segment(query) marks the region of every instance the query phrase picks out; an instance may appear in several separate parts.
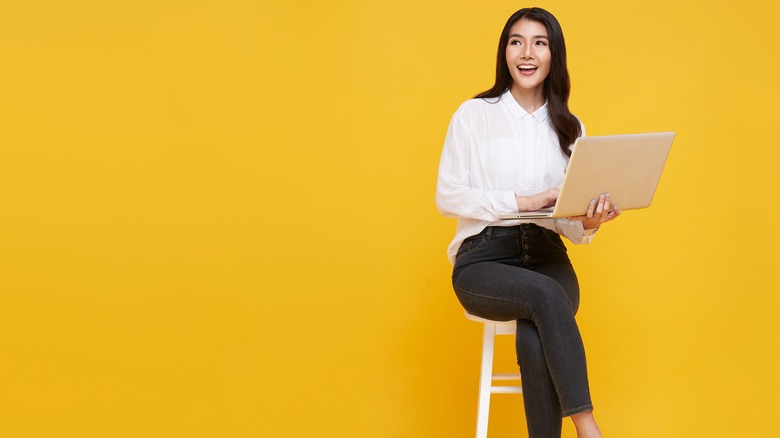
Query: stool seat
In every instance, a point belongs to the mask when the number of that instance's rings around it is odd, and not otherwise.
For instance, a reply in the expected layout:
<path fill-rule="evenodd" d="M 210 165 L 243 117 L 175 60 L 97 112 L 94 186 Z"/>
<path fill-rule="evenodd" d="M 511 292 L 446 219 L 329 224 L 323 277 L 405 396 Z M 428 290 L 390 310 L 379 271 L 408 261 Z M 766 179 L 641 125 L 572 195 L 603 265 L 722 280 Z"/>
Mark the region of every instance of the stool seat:
<path fill-rule="evenodd" d="M 490 398 L 492 393 L 508 394 L 513 393 L 522 393 L 521 373 L 493 373 L 493 364 L 495 339 L 496 335 L 516 335 L 517 324 L 515 320 L 505 321 L 490 320 L 465 312 L 466 319 L 484 324 L 481 367 L 480 375 L 478 409 L 476 438 L 487 438 Z M 517 385 L 494 385 L 493 381 L 516 381 Z"/>
<path fill-rule="evenodd" d="M 465 315 L 467 319 L 485 324 L 492 324 L 496 325 L 497 334 L 509 334 L 513 335 L 516 334 L 516 328 L 517 324 L 516 320 L 502 321 L 491 320 L 479 317 L 469 313 L 465 311 Z M 500 329 L 501 333 L 497 333 Z"/>

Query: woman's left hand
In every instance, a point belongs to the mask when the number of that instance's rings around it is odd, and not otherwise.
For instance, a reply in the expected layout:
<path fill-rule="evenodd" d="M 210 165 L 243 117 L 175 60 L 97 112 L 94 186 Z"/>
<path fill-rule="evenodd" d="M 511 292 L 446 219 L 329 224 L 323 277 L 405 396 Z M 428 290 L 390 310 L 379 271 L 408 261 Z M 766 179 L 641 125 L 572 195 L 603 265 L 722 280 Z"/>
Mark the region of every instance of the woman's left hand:
<path fill-rule="evenodd" d="M 570 217 L 567 219 L 581 221 L 585 230 L 596 230 L 603 224 L 616 218 L 621 214 L 621 210 L 616 206 L 611 205 L 610 202 L 609 193 L 601 194 L 598 200 L 592 200 L 585 215 Z"/>

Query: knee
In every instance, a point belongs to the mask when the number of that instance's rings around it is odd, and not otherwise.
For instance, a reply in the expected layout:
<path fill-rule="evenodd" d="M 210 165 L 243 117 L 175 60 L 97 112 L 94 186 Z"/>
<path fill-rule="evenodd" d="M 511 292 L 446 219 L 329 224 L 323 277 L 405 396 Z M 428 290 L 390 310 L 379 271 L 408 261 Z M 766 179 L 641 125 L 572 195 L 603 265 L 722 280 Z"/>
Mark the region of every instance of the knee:
<path fill-rule="evenodd" d="M 556 315 L 561 313 L 574 314 L 575 303 L 572 302 L 564 289 L 554 280 L 550 280 L 549 283 L 544 285 L 536 296 L 538 300 L 536 308 L 537 312 L 544 314 L 551 314 Z"/>

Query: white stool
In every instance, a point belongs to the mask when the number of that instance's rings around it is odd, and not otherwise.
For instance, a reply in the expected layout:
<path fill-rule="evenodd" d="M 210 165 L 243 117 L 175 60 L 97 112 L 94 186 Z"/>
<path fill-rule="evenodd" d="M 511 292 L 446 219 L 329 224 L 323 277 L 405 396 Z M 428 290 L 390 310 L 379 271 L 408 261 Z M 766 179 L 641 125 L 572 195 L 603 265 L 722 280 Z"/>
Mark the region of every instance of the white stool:
<path fill-rule="evenodd" d="M 500 393 L 504 394 L 515 393 L 522 393 L 522 387 L 520 383 L 521 373 L 493 373 L 494 341 L 496 335 L 516 335 L 516 321 L 495 321 L 481 318 L 470 314 L 466 312 L 465 316 L 469 319 L 484 324 L 480 379 L 476 438 L 487 438 L 489 411 L 491 393 Z M 518 385 L 493 385 L 495 380 L 506 381 L 517 381 Z"/>

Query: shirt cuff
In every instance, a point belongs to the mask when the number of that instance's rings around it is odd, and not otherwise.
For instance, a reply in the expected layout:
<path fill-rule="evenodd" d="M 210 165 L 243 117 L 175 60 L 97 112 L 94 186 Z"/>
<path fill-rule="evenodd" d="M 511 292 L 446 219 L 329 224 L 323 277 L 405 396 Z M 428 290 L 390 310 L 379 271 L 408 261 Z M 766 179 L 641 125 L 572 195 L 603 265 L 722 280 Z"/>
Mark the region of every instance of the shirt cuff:
<path fill-rule="evenodd" d="M 501 213 L 516 213 L 518 210 L 515 194 L 512 190 L 504 193 L 504 206 L 505 210 Z"/>
<path fill-rule="evenodd" d="M 581 221 L 564 219 L 559 219 L 555 222 L 559 233 L 564 236 L 575 244 L 589 244 L 592 240 L 596 230 L 585 230 Z"/>

